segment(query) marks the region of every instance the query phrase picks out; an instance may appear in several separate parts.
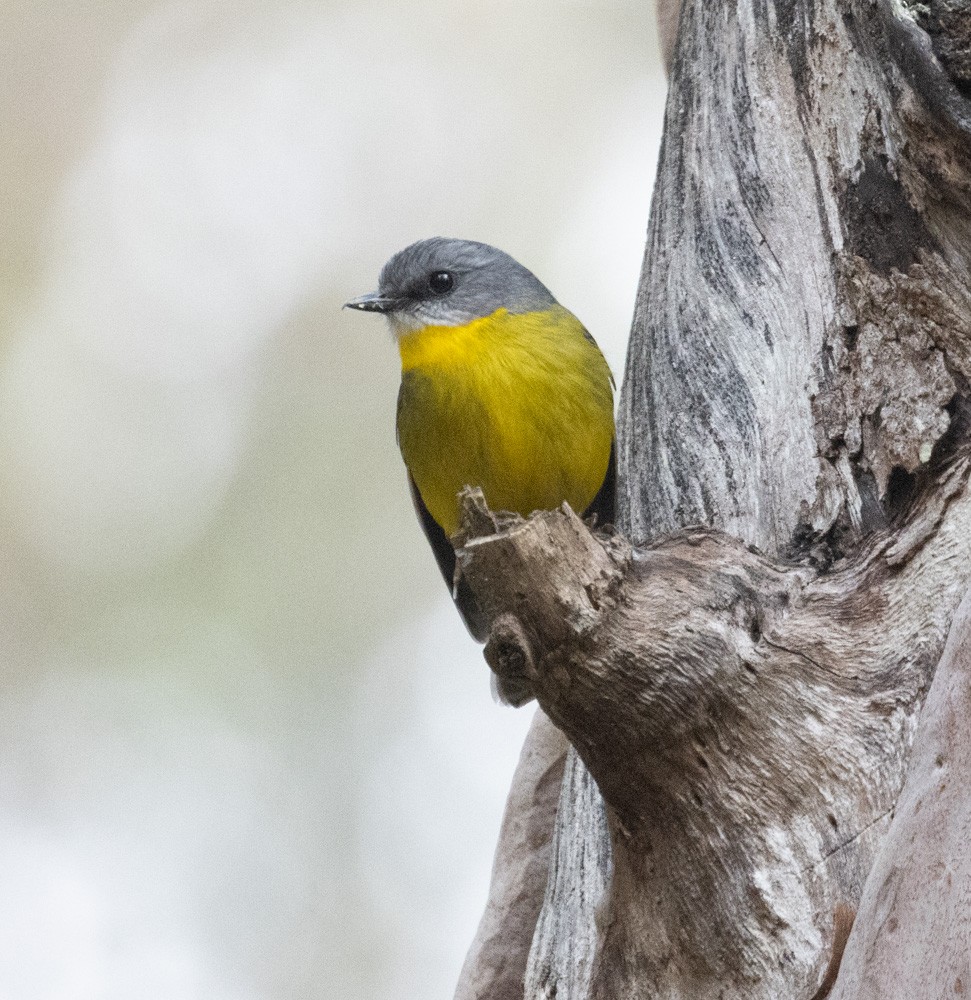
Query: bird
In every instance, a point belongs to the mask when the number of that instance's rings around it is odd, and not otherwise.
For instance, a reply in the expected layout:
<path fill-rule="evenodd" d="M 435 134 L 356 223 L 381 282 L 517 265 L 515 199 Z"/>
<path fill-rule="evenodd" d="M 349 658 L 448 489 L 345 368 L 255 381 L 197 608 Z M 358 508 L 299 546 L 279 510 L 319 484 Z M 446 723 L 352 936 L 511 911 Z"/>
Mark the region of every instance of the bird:
<path fill-rule="evenodd" d="M 614 520 L 615 466 L 613 378 L 606 360 L 589 332 L 526 267 L 496 247 L 470 240 L 436 237 L 413 243 L 390 258 L 379 273 L 378 290 L 350 300 L 345 307 L 386 316 L 401 357 L 401 380 L 397 405 L 397 436 L 415 509 L 457 607 L 472 637 L 483 643 L 489 628 L 466 580 L 455 575 L 456 555 L 452 540 L 460 525 L 459 493 L 466 485 L 480 488 L 489 508 L 522 514 L 558 508 L 564 501 L 586 517 L 595 514 L 600 525 Z"/>

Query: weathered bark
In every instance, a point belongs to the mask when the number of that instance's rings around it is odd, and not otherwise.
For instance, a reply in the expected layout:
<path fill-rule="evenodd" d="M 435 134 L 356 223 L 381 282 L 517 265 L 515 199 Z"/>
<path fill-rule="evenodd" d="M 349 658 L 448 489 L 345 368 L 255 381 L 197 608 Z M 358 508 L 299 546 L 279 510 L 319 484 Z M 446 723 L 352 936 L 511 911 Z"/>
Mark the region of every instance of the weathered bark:
<path fill-rule="evenodd" d="M 523 984 L 532 937 L 547 886 L 554 818 L 562 780 L 568 744 L 564 735 L 538 709 L 526 739 L 507 803 L 494 862 L 489 901 L 462 970 L 454 1000 L 523 1000 Z"/>
<path fill-rule="evenodd" d="M 855 1000 L 859 998 L 929 998 L 960 997 L 971 992 L 971 798 L 967 776 L 971 775 L 971 740 L 967 737 L 971 715 L 971 600 L 968 596 L 955 619 L 952 634 L 929 693 L 907 781 L 896 805 L 894 820 L 863 893 L 857 923 L 832 1000 Z"/>
<path fill-rule="evenodd" d="M 496 623 L 486 655 L 495 670 L 531 687 L 588 767 L 567 766 L 556 829 L 553 868 L 527 971 L 525 997 L 805 998 L 820 986 L 830 961 L 839 915 L 860 906 L 835 996 L 925 996 L 873 971 L 897 907 L 912 946 L 934 956 L 937 983 L 968 978 L 948 957 L 947 912 L 967 914 L 967 901 L 941 877 L 907 887 L 901 864 L 936 873 L 931 852 L 958 844 L 965 827 L 929 834 L 937 772 L 919 748 L 895 828 L 880 851 L 904 780 L 921 706 L 961 597 L 971 581 L 971 502 L 967 496 L 969 383 L 971 379 L 971 112 L 966 99 L 971 32 L 966 10 L 952 0 L 910 5 L 899 0 L 683 0 L 658 179 L 619 415 L 620 526 L 627 538 L 595 539 L 574 517 L 558 512 L 511 525 L 471 511 L 463 569 Z M 921 723 L 929 742 L 939 739 L 954 700 L 931 701 Z M 971 644 L 967 621 L 955 626 L 951 650 Z M 590 794 L 591 774 L 606 802 L 606 812 Z"/>
<path fill-rule="evenodd" d="M 839 908 L 854 908 L 896 800 L 919 709 L 958 602 L 971 581 L 971 496 L 966 489 L 971 460 L 962 457 L 927 481 L 928 501 L 900 531 L 881 532 L 850 565 L 822 574 L 808 566 L 779 564 L 723 534 L 700 528 L 649 548 L 631 549 L 623 537 L 595 538 L 572 512 L 541 513 L 489 535 L 479 530 L 462 552 L 463 570 L 496 623 L 486 656 L 501 678 L 530 685 L 541 705 L 576 747 L 606 800 L 615 865 L 609 895 L 600 903 L 593 978 L 580 974 L 593 955 L 570 921 L 553 929 L 571 945 L 546 964 L 561 975 L 530 983 L 531 995 L 618 997 L 810 996 L 826 970 Z M 571 886 L 586 884 L 566 860 L 555 870 L 546 902 L 555 898 L 560 874 Z M 559 816 L 575 832 L 583 819 Z M 536 940 L 546 939 L 543 914 Z"/>

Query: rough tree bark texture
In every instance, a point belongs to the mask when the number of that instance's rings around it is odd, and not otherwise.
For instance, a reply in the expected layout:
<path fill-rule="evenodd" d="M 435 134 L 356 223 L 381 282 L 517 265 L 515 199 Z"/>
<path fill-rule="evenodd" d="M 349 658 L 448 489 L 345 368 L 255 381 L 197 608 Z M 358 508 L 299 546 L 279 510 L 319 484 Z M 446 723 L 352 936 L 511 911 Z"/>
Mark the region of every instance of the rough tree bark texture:
<path fill-rule="evenodd" d="M 958 998 L 971 992 L 971 797 L 967 776 L 971 775 L 971 740 L 967 739 L 971 712 L 971 599 L 966 597 L 954 622 L 950 638 L 929 694 L 907 781 L 896 806 L 894 822 L 868 880 L 860 908 L 860 920 L 850 942 L 832 1000 L 891 997 L 910 998 Z"/>
<path fill-rule="evenodd" d="M 939 686 L 923 717 L 912 773 L 894 819 L 921 707 L 971 571 L 967 398 L 971 369 L 971 16 L 954 0 L 911 5 L 898 0 L 685 0 L 673 65 L 664 141 L 620 413 L 621 526 L 627 538 L 595 538 L 569 513 L 542 514 L 523 524 L 495 522 L 471 504 L 462 566 L 496 621 L 486 656 L 497 673 L 526 680 L 587 765 L 566 767 L 549 885 L 532 944 L 525 986 L 526 998 L 809 998 L 821 986 L 845 912 L 860 907 L 833 995 L 843 998 L 942 996 L 971 989 L 965 955 L 968 906 L 960 762 L 971 755 L 957 722 L 970 642 L 967 616 L 955 625 Z M 920 980 L 944 991 L 928 993 L 889 971 L 888 946 L 899 968 L 905 954 L 923 954 L 933 966 Z M 953 824 L 936 820 L 957 799 Z"/>
<path fill-rule="evenodd" d="M 490 898 L 461 973 L 456 997 L 466 1000 L 522 1000 L 524 979 L 532 938 L 546 889 L 550 864 L 550 848 L 568 744 L 562 732 L 554 727 L 542 712 L 537 712 L 525 742 L 506 807 L 494 862 Z"/>

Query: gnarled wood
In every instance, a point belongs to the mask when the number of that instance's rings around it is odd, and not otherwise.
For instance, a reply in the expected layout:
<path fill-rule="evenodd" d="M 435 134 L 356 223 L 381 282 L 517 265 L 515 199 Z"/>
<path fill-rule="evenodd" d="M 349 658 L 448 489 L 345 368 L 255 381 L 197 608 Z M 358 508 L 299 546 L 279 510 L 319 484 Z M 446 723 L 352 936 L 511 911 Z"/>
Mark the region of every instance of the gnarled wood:
<path fill-rule="evenodd" d="M 482 522 L 462 553 L 466 573 L 497 621 L 489 662 L 521 695 L 531 690 L 577 749 L 608 803 L 604 825 L 595 801 L 580 820 L 560 812 L 556 832 L 556 864 L 533 941 L 525 997 L 798 998 L 811 997 L 824 975 L 841 912 L 863 900 L 833 995 L 849 999 L 856 984 L 882 983 L 878 996 L 915 996 L 872 974 L 880 956 L 873 919 L 889 896 L 865 881 L 899 887 L 904 835 L 921 840 L 921 818 L 881 846 L 903 782 L 920 708 L 971 567 L 971 522 L 966 488 L 971 341 L 971 110 L 967 97 L 968 20 L 952 0 L 733 0 L 684 0 L 658 178 L 621 402 L 619 426 L 620 527 L 628 538 L 594 538 L 571 515 L 542 515 L 524 524 Z M 567 767 L 562 802 L 581 803 L 590 791 L 583 768 Z M 947 931 L 939 916 L 924 936 L 945 975 Z M 948 709 L 932 700 L 921 721 L 931 741 Z M 911 779 L 927 802 L 935 769 L 916 765 Z M 597 890 L 613 854 L 607 894 Z M 571 960 L 593 975 L 569 974 Z"/>
<path fill-rule="evenodd" d="M 858 560 L 830 573 L 776 563 L 724 534 L 700 529 L 655 546 L 633 550 L 620 536 L 595 537 L 571 511 L 535 514 L 528 522 L 502 520 L 495 534 L 470 539 L 459 554 L 464 573 L 489 616 L 505 624 L 502 652 L 490 657 L 502 680 L 508 666 L 575 746 L 606 800 L 614 861 L 612 886 L 597 915 L 602 930 L 592 982 L 560 976 L 555 994 L 600 997 L 810 996 L 824 974 L 838 908 L 855 906 L 896 800 L 920 705 L 943 645 L 954 609 L 971 580 L 971 497 L 965 492 L 970 463 L 962 457 L 927 482 L 928 500 L 902 530 L 876 537 Z M 553 996 L 555 991 L 529 979 L 532 996 Z M 579 947 L 569 968 L 580 968 L 589 950 Z"/>
<path fill-rule="evenodd" d="M 967 782 L 971 771 L 971 741 L 967 736 L 971 710 L 971 592 L 959 610 L 926 703 L 918 743 L 904 788 L 897 802 L 893 822 L 870 876 L 860 906 L 859 921 L 849 944 L 832 1000 L 867 998 L 961 997 L 971 991 L 971 800 Z"/>

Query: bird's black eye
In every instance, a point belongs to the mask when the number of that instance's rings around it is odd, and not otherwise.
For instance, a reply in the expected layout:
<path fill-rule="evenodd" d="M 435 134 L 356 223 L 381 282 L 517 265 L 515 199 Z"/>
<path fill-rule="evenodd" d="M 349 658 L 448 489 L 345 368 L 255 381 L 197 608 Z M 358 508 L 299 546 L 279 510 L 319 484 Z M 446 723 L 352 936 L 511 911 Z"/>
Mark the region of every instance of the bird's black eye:
<path fill-rule="evenodd" d="M 444 271 L 438 271 L 430 274 L 428 278 L 428 287 L 435 295 L 442 295 L 451 290 L 454 284 L 454 278 L 451 272 Z"/>

